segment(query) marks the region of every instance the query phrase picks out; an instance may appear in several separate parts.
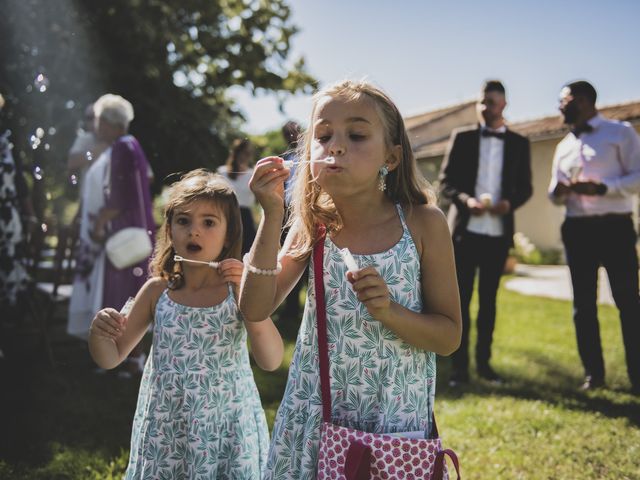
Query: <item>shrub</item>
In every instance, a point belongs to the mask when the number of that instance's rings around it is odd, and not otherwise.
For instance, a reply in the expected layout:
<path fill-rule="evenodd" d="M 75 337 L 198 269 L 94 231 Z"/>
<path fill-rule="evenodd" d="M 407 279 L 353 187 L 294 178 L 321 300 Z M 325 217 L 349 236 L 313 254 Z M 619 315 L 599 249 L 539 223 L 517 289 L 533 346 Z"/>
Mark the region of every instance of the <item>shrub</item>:
<path fill-rule="evenodd" d="M 513 237 L 514 245 L 509 254 L 515 256 L 519 263 L 535 265 L 557 265 L 563 263 L 563 258 L 562 251 L 558 249 L 539 249 L 532 243 L 528 237 L 521 232 L 516 232 Z"/>

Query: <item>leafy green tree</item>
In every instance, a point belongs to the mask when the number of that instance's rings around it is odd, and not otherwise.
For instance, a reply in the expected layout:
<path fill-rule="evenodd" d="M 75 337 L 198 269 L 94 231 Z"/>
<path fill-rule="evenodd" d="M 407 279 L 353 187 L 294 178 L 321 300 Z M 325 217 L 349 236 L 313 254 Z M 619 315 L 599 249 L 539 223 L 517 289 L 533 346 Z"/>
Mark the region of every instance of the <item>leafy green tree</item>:
<path fill-rule="evenodd" d="M 213 168 L 225 161 L 229 140 L 240 135 L 244 117 L 227 93 L 230 87 L 242 87 L 254 92 L 272 92 L 282 103 L 290 93 L 313 91 L 314 80 L 306 71 L 303 58 L 290 59 L 291 40 L 297 30 L 290 20 L 290 9 L 284 0 L 257 1 L 237 0 L 0 0 L 0 32 L 0 90 L 8 101 L 3 113 L 3 126 L 12 129 L 15 153 L 31 171 L 37 169 L 34 183 L 42 198 L 65 194 L 72 199 L 75 186 L 66 170 L 66 156 L 84 107 L 105 92 L 119 93 L 132 102 L 137 114 L 130 131 L 141 141 L 156 174 L 156 187 L 169 174 L 203 166 Z"/>
<path fill-rule="evenodd" d="M 287 151 L 287 144 L 283 137 L 282 133 L 280 129 L 277 129 L 268 131 L 261 135 L 254 135 L 250 136 L 250 139 L 254 145 L 256 150 L 256 158 L 263 158 L 267 156 L 277 156 L 282 154 Z"/>

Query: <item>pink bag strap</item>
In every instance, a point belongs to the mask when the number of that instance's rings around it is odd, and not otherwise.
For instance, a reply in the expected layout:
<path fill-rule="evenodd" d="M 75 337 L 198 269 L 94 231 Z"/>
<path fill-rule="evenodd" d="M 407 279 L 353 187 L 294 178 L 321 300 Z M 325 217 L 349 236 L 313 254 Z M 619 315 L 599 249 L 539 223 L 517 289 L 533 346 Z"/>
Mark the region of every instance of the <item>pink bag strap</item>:
<path fill-rule="evenodd" d="M 330 381 L 328 351 L 325 292 L 323 278 L 323 269 L 324 243 L 326 232 L 326 228 L 322 225 L 317 228 L 317 238 L 313 249 L 314 281 L 316 305 L 318 343 L 319 359 L 320 381 L 323 412 L 323 422 L 331 423 L 331 406 Z"/>
<path fill-rule="evenodd" d="M 459 461 L 454 451 L 450 449 L 445 449 L 440 451 L 436 454 L 436 458 L 434 464 L 434 468 L 432 476 L 432 480 L 440 480 L 444 478 L 445 455 L 449 456 L 455 468 L 458 480 L 460 480 Z"/>

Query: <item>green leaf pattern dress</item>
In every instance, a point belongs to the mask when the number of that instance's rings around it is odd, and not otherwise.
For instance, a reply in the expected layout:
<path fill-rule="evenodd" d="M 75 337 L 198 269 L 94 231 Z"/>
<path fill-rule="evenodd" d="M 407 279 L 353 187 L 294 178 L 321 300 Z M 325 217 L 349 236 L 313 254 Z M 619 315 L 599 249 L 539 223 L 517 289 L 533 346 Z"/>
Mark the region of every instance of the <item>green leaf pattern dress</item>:
<path fill-rule="evenodd" d="M 247 346 L 247 334 L 231 286 L 227 298 L 216 306 L 203 308 L 189 307 L 173 302 L 165 289 L 157 303 L 153 331 L 153 346 L 144 370 L 133 424 L 130 457 L 125 479 L 228 479 L 259 480 L 264 469 L 269 442 L 267 423 L 250 365 Z"/>
<path fill-rule="evenodd" d="M 325 241 L 324 264 L 324 279 L 327 315 L 333 423 L 375 433 L 418 431 L 430 432 L 435 390 L 436 368 L 435 354 L 412 347 L 371 317 L 346 279 L 346 268 L 338 248 L 327 235 Z M 309 288 L 302 322 L 296 344 L 284 396 L 276 417 L 267 464 L 266 480 L 315 479 L 322 418 L 314 287 L 313 280 L 315 273 L 311 261 Z M 398 211 L 403 228 L 402 238 L 387 251 L 369 255 L 353 255 L 360 266 L 374 265 L 386 281 L 393 301 L 413 311 L 420 312 L 423 306 L 419 255 L 407 226 L 402 209 L 399 205 Z"/>

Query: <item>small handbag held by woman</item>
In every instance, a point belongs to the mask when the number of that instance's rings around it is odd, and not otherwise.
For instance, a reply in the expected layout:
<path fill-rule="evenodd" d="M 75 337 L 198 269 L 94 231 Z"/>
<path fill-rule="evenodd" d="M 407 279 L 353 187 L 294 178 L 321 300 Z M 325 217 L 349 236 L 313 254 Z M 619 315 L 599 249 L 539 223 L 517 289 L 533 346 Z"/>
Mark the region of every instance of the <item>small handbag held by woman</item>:
<path fill-rule="evenodd" d="M 445 460 L 445 454 L 450 457 L 460 480 L 458 458 L 452 450 L 442 448 L 434 418 L 431 438 L 409 438 L 389 434 L 369 433 L 341 426 L 331 423 L 331 391 L 330 386 L 325 295 L 323 276 L 324 229 L 320 238 L 315 244 L 313 253 L 315 294 L 316 300 L 320 379 L 323 413 L 317 475 L 318 480 L 379 480 L 386 479 L 445 480 L 449 478 Z"/>
<path fill-rule="evenodd" d="M 130 227 L 124 228 L 116 232 L 109 237 L 105 244 L 106 255 L 114 267 L 121 270 L 136 265 L 150 256 L 153 250 L 153 246 L 150 237 L 147 226 L 146 217 L 143 206 L 144 204 L 141 192 L 141 183 L 138 171 L 136 173 L 136 178 L 138 198 L 141 211 L 141 218 L 144 224 L 144 228 L 140 227 Z"/>

